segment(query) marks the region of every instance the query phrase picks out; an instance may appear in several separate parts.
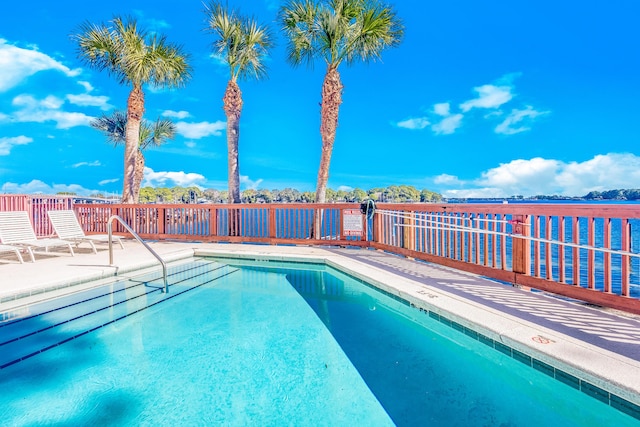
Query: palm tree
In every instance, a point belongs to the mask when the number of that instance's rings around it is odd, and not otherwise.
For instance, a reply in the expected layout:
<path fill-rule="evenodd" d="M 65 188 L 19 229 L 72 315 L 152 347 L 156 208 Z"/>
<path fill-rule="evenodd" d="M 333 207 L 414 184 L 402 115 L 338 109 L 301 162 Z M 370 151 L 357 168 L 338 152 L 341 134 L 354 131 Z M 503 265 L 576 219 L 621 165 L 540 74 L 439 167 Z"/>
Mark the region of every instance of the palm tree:
<path fill-rule="evenodd" d="M 381 58 L 381 53 L 385 48 L 399 45 L 403 36 L 403 25 L 392 8 L 373 0 L 291 0 L 281 8 L 279 17 L 288 41 L 288 60 L 294 67 L 304 62 L 311 66 L 318 57 L 325 61 L 327 68 L 322 88 L 321 115 L 321 126 L 322 150 L 315 196 L 316 203 L 325 203 L 329 168 L 338 122 L 339 107 L 342 102 L 342 85 L 338 68 L 341 63 L 345 62 L 350 65 L 358 61 L 368 62 Z"/>
<path fill-rule="evenodd" d="M 158 118 L 155 122 L 151 123 L 143 119 L 140 124 L 139 142 L 136 154 L 136 162 L 133 183 L 133 192 L 136 203 L 139 199 L 140 189 L 144 174 L 145 160 L 143 153 L 144 150 L 150 147 L 157 147 L 169 140 L 174 138 L 176 134 L 176 126 L 171 120 Z M 104 115 L 91 121 L 90 126 L 104 133 L 108 141 L 116 146 L 122 144 L 126 144 L 127 114 L 120 111 L 116 111 L 110 116 Z"/>
<path fill-rule="evenodd" d="M 143 85 L 148 84 L 162 88 L 182 87 L 190 77 L 191 69 L 187 62 L 188 58 L 180 46 L 168 43 L 164 36 L 140 30 L 135 20 L 131 18 L 125 20 L 116 16 L 110 26 L 87 23 L 81 25 L 80 33 L 73 36 L 79 47 L 79 58 L 91 67 L 101 71 L 105 70 L 116 77 L 120 83 L 132 87 L 127 102 L 127 117 L 125 131 L 124 176 L 122 203 L 137 203 L 137 196 L 134 190 L 138 148 L 140 141 L 140 126 L 144 111 L 144 98 Z"/>
<path fill-rule="evenodd" d="M 213 52 L 224 60 L 229 67 L 230 76 L 223 99 L 223 106 L 227 119 L 228 173 L 229 203 L 241 203 L 238 156 L 239 126 L 243 103 L 242 94 L 237 82 L 239 78 L 251 78 L 260 79 L 266 77 L 266 69 L 264 61 L 268 54 L 268 50 L 273 47 L 272 37 L 267 26 L 261 26 L 255 20 L 241 16 L 234 10 L 229 10 L 227 6 L 223 7 L 219 1 L 212 1 L 205 9 L 208 25 L 208 30 L 214 35 Z"/>

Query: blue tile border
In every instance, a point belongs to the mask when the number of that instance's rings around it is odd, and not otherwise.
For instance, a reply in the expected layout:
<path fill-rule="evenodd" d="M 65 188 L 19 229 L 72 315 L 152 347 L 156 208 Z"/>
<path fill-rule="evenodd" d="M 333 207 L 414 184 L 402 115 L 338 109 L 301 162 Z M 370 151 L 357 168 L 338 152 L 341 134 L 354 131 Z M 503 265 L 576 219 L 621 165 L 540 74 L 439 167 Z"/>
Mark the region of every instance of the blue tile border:
<path fill-rule="evenodd" d="M 455 329 L 510 357 L 586 394 L 591 397 L 600 401 L 636 419 L 640 420 L 640 406 L 577 377 L 544 362 L 530 356 L 458 323 L 436 312 L 411 304 L 411 306 L 425 313 L 431 318 Z"/>

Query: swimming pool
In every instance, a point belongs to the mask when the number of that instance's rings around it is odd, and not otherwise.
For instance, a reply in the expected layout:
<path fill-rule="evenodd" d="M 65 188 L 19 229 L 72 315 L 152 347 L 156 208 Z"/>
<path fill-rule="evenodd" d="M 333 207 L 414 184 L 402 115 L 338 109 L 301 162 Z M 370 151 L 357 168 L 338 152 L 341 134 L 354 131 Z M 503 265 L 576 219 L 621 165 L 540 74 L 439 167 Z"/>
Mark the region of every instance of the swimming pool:
<path fill-rule="evenodd" d="M 638 421 L 499 352 L 429 316 L 342 273 L 325 266 L 308 264 L 250 263 L 226 260 L 227 265 L 212 260 L 198 260 L 170 268 L 170 294 L 161 294 L 157 277 L 139 277 L 134 280 L 121 280 L 79 294 L 29 307 L 29 315 L 22 310 L 0 324 L 0 379 L 1 395 L 0 416 L 5 425 L 186 425 L 400 425 L 636 425 Z"/>

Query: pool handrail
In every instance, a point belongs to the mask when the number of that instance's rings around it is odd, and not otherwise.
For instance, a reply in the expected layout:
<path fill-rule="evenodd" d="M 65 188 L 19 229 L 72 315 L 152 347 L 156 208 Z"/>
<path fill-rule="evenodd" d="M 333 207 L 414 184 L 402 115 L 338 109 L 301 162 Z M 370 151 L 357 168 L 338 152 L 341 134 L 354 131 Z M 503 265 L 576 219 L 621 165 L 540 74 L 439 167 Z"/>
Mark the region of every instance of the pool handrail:
<path fill-rule="evenodd" d="M 112 227 L 112 221 L 115 219 L 123 225 L 127 231 L 131 233 L 136 240 L 143 244 L 144 247 L 161 263 L 163 271 L 163 280 L 164 286 L 162 292 L 164 293 L 168 293 L 167 268 L 166 262 L 131 228 L 119 215 L 111 215 L 108 220 L 107 226 L 108 234 L 109 256 L 109 265 L 113 265 L 113 250 Z"/>

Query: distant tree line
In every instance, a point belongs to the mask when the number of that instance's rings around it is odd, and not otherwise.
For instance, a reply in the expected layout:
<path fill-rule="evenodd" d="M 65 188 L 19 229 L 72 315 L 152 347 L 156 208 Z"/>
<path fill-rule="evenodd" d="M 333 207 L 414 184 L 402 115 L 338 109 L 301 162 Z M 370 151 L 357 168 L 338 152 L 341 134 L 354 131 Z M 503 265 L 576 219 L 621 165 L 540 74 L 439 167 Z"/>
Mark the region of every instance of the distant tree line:
<path fill-rule="evenodd" d="M 617 190 L 597 191 L 593 191 L 589 193 L 583 198 L 589 200 L 640 200 L 640 189 L 615 189 Z"/>
<path fill-rule="evenodd" d="M 397 203 L 415 203 L 419 202 L 426 203 L 435 203 L 442 202 L 443 198 L 441 194 L 425 189 L 419 190 L 412 186 L 404 185 L 384 187 L 379 187 L 370 189 L 366 191 L 358 188 L 351 190 L 333 190 L 329 188 L 326 191 L 327 202 L 339 202 L 358 203 L 368 199 L 380 202 Z M 228 197 L 227 190 L 207 189 L 201 189 L 195 186 L 187 187 L 177 187 L 172 188 L 162 187 L 158 188 L 144 187 L 140 189 L 139 198 L 140 203 L 228 203 Z M 254 189 L 247 189 L 241 192 L 241 203 L 311 203 L 315 201 L 315 192 L 303 192 L 289 187 L 282 190 Z M 100 194 L 95 194 L 91 197 L 104 197 Z"/>

